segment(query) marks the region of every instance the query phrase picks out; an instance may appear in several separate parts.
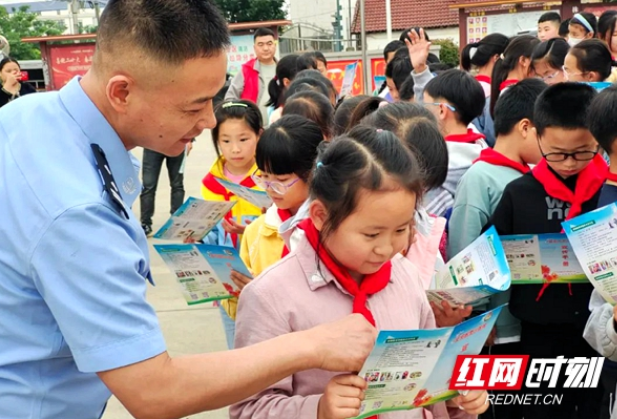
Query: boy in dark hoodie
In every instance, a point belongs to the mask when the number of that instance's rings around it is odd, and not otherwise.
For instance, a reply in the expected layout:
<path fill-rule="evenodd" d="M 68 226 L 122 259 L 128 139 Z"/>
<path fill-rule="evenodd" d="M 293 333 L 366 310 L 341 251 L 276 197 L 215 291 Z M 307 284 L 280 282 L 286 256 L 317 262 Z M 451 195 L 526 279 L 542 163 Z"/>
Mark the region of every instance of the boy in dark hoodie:
<path fill-rule="evenodd" d="M 548 88 L 537 99 L 534 109 L 534 122 L 542 159 L 532 171 L 508 184 L 490 222 L 501 235 L 557 233 L 562 231 L 562 222 L 597 208 L 599 195 L 607 175 L 607 165 L 599 153 L 599 146 L 588 128 L 586 119 L 589 107 L 596 93 L 592 86 L 576 83 L 561 83 Z M 591 284 L 552 284 L 548 283 L 538 285 L 515 285 L 511 287 L 510 312 L 521 321 L 521 352 L 534 358 L 579 357 L 592 357 L 598 355 L 582 337 L 589 314 L 588 305 L 593 288 Z M 562 389 L 564 366 L 557 389 L 547 389 L 545 381 L 540 388 L 526 388 L 525 392 L 534 394 L 549 393 L 564 393 L 562 405 L 523 405 L 524 419 L 571 418 L 576 417 L 582 419 L 599 417 L 602 389 Z"/>

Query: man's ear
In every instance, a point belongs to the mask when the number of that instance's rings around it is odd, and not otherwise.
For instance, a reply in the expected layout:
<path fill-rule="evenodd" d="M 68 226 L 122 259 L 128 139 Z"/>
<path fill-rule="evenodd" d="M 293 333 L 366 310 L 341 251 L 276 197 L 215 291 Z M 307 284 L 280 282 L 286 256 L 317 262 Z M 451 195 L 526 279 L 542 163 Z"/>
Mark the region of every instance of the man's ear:
<path fill-rule="evenodd" d="M 107 99 L 114 110 L 119 113 L 125 113 L 129 102 L 129 96 L 131 89 L 134 89 L 134 84 L 131 78 L 124 75 L 116 75 L 110 79 L 107 85 L 106 90 Z"/>
<path fill-rule="evenodd" d="M 318 231 L 322 232 L 327 221 L 328 217 L 328 212 L 325 206 L 319 199 L 314 199 L 316 200 L 312 201 L 309 207 L 309 216 Z"/>

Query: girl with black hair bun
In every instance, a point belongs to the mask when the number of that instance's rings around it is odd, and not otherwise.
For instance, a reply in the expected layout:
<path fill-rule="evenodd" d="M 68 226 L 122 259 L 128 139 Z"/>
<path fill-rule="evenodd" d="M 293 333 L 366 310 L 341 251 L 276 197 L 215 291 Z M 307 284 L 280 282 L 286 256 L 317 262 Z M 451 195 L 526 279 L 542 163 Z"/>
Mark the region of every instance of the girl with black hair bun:
<path fill-rule="evenodd" d="M 488 99 L 491 93 L 491 78 L 495 64 L 500 57 L 504 52 L 509 42 L 509 38 L 499 33 L 494 33 L 488 35 L 478 42 L 467 44 L 461 52 L 461 68 L 467 71 L 476 70 L 476 78 L 482 86 Z"/>

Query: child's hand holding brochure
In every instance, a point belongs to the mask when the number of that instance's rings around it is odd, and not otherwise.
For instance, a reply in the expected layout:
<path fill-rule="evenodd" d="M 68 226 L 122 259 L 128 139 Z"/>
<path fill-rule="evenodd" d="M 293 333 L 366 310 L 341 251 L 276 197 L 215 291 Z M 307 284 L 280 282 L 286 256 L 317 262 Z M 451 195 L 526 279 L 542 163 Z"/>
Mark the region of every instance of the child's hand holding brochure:
<path fill-rule="evenodd" d="M 475 355 L 479 354 L 503 307 L 502 305 L 494 310 L 483 314 L 462 323 L 455 327 L 428 330 L 406 331 L 380 331 L 375 347 L 365 363 L 359 375 L 369 383 L 361 409 L 360 419 L 391 411 L 406 410 L 427 406 L 450 399 L 458 395 L 458 391 L 450 389 L 450 381 L 455 364 L 458 355 Z"/>
<path fill-rule="evenodd" d="M 182 245 L 154 245 L 155 249 L 175 276 L 182 289 L 183 296 L 189 305 L 202 303 L 210 301 L 227 299 L 238 295 L 239 291 L 231 279 L 232 270 L 252 279 L 252 276 L 234 248 L 199 244 L 184 244 Z"/>
<path fill-rule="evenodd" d="M 448 262 L 445 267 L 436 274 L 434 283 L 427 292 L 428 299 L 440 306 L 442 301 L 447 301 L 451 306 L 456 307 L 469 304 L 489 296 L 510 289 L 510 271 L 501 242 L 493 226 L 470 245 Z"/>
<path fill-rule="evenodd" d="M 188 238 L 198 241 L 203 239 L 225 216 L 237 202 L 221 202 L 207 201 L 200 199 L 190 197 L 171 217 L 167 222 L 153 237 L 159 239 L 184 241 Z"/>

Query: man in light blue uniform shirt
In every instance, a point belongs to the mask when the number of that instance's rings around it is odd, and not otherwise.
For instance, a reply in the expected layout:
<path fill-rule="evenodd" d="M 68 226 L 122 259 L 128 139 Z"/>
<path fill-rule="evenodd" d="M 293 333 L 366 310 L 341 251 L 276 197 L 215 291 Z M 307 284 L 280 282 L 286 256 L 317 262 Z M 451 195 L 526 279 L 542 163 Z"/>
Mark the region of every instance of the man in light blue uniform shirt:
<path fill-rule="evenodd" d="M 190 140 L 214 124 L 211 101 L 225 80 L 228 35 L 225 21 L 207 0 L 110 0 L 101 18 L 93 67 L 82 79 L 75 78 L 59 92 L 32 95 L 17 100 L 0 110 L 0 382 L 0 418 L 23 419 L 99 419 L 112 392 L 136 418 L 177 418 L 237 402 L 297 371 L 318 367 L 341 372 L 359 370 L 374 341 L 375 331 L 361 316 L 351 316 L 332 324 L 278 338 L 238 351 L 170 358 L 155 313 L 144 297 L 150 276 L 147 240 L 130 208 L 141 191 L 137 168 L 128 150 L 140 146 L 170 155 L 178 155 Z"/>

